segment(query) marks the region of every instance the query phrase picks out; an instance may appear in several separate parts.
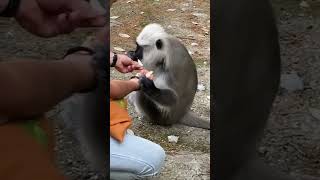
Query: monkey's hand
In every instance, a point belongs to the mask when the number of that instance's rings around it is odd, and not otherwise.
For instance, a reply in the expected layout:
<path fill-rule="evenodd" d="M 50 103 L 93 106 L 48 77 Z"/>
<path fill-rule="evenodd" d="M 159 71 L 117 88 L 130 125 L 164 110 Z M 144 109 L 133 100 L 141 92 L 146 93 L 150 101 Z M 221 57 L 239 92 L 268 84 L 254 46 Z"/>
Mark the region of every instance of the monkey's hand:
<path fill-rule="evenodd" d="M 141 91 L 151 100 L 165 106 L 173 105 L 176 104 L 177 100 L 177 96 L 175 92 L 169 89 L 160 89 L 155 86 L 154 81 L 148 78 L 144 75 L 142 75 L 139 80 L 140 88 Z"/>

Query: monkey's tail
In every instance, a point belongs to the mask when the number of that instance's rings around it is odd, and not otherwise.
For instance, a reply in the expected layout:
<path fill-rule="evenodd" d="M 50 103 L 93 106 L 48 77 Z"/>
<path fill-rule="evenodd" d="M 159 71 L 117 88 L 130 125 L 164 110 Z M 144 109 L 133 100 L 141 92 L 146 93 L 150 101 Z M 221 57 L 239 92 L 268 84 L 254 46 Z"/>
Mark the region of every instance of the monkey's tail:
<path fill-rule="evenodd" d="M 201 128 L 206 129 L 210 129 L 210 120 L 204 119 L 200 117 L 194 113 L 189 110 L 186 114 L 181 120 L 180 123 L 188 126 Z"/>

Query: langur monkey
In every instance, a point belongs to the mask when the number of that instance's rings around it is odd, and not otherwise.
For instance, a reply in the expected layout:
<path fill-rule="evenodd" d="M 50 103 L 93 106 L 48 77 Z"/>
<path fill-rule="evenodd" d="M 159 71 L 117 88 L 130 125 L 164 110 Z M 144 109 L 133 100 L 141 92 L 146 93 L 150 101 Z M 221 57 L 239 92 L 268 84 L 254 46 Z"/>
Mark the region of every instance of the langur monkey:
<path fill-rule="evenodd" d="M 129 51 L 128 56 L 134 60 L 141 60 L 144 68 L 150 71 L 153 71 L 154 80 L 152 81 L 144 76 L 140 77 L 141 90 L 133 92 L 128 95 L 128 99 L 129 103 L 133 104 L 137 112 L 142 114 L 143 117 L 159 125 L 171 125 L 177 123 L 181 123 L 190 126 L 208 129 L 210 129 L 210 121 L 200 118 L 189 110 L 191 106 L 196 92 L 198 83 L 196 67 L 193 60 L 184 45 L 176 38 L 166 33 L 164 29 L 158 24 L 148 24 L 138 36 L 136 40 L 137 47 L 135 51 Z"/>

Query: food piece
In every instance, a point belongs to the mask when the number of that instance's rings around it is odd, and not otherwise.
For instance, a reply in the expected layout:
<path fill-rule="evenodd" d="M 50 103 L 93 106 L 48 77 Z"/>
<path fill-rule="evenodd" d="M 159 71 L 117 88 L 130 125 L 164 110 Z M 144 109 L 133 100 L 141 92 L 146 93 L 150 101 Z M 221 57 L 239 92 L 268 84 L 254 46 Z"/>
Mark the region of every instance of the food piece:
<path fill-rule="evenodd" d="M 146 73 L 146 77 L 150 77 L 153 73 L 153 71 L 150 71 Z"/>
<path fill-rule="evenodd" d="M 142 62 L 138 59 L 138 62 L 140 66 L 143 66 Z"/>

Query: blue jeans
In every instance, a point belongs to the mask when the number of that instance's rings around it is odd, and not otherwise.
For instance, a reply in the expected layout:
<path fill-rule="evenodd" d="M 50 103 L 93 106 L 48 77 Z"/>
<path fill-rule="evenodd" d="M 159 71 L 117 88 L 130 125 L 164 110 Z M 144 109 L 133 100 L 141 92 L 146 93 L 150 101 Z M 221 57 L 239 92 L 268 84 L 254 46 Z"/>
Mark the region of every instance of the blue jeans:
<path fill-rule="evenodd" d="M 116 140 L 110 137 L 110 178 L 116 180 L 141 179 L 154 176 L 160 172 L 161 168 L 164 164 L 165 156 L 165 152 L 161 146 L 143 138 L 128 134 L 126 134 L 123 142 L 121 144 Z"/>

